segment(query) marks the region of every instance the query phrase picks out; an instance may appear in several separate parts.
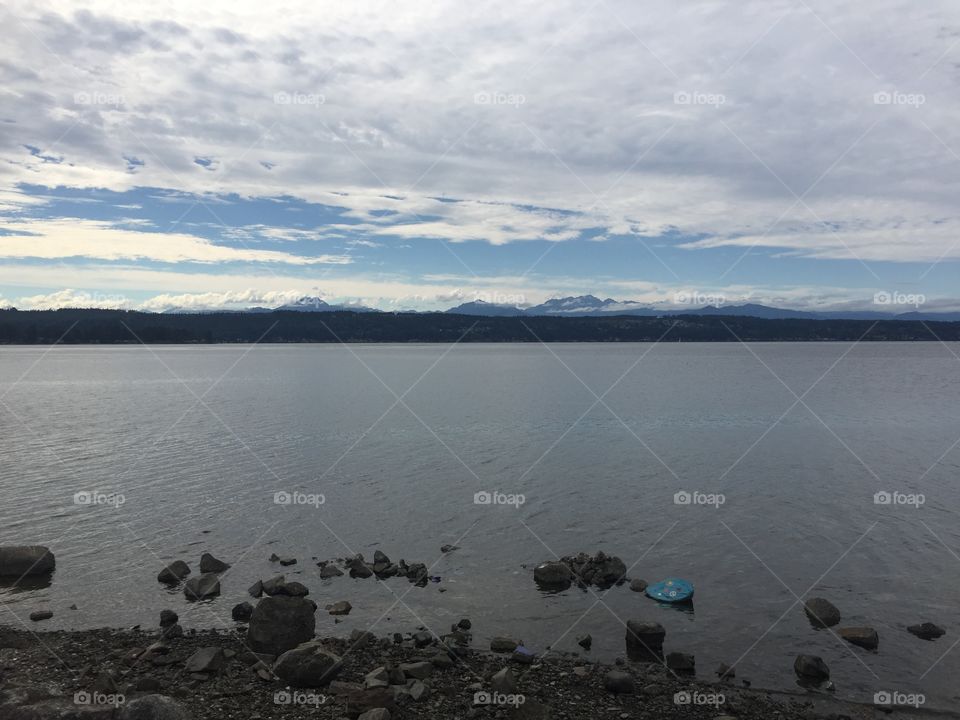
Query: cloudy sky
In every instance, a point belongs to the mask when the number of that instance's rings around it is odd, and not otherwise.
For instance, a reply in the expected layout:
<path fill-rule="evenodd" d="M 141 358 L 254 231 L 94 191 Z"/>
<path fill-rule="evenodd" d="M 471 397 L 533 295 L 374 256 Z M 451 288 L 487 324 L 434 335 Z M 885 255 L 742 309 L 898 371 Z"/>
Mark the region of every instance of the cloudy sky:
<path fill-rule="evenodd" d="M 0 56 L 0 304 L 21 307 L 118 306 L 147 308 L 277 305 L 307 294 L 390 309 L 444 307 L 475 298 L 531 303 L 584 293 L 668 304 L 699 293 L 793 307 L 871 307 L 876 293 L 923 294 L 929 309 L 960 308 L 960 91 L 960 9 L 955 0 L 853 0 L 837 4 L 822 0 L 498 2 L 146 2 L 14 0 L 0 6 L 5 38 Z"/>

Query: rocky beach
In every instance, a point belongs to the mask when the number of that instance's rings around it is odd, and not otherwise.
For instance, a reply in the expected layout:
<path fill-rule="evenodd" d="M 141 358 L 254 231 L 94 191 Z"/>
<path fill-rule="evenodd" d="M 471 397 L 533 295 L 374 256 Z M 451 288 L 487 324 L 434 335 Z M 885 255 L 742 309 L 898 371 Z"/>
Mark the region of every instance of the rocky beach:
<path fill-rule="evenodd" d="M 736 667 L 698 668 L 693 654 L 664 651 L 665 628 L 656 621 L 639 618 L 623 621 L 624 655 L 608 665 L 588 658 L 592 637 L 577 636 L 584 653 L 525 647 L 522 640 L 486 627 L 489 644 L 475 642 L 473 621 L 463 617 L 446 629 L 419 627 L 382 636 L 355 628 L 346 637 L 317 637 L 316 615 L 346 616 L 352 609 L 349 599 L 318 606 L 304 584 L 280 575 L 257 580 L 246 590 L 250 599 L 232 607 L 233 629 L 184 629 L 176 612 L 169 609 L 133 628 L 43 631 L 43 624 L 53 613 L 35 610 L 27 621 L 12 614 L 0 628 L 0 718 L 12 720 L 115 718 L 122 720 L 211 720 L 225 718 L 344 718 L 370 720 L 397 718 L 503 718 L 556 719 L 699 718 L 714 720 L 838 720 L 846 718 L 954 716 L 909 705 L 910 698 L 895 698 L 869 706 L 836 700 L 827 662 L 815 655 L 797 655 L 794 665 L 799 687 L 796 692 L 774 692 L 752 687 L 751 681 L 736 677 Z M 543 588 L 624 585 L 638 593 L 648 586 L 641 578 L 628 579 L 622 559 L 604 554 L 579 554 L 541 563 L 533 571 L 533 581 Z M 370 579 L 372 583 L 399 576 L 422 588 L 432 580 L 426 564 L 392 560 L 379 550 L 369 562 L 362 555 L 316 562 L 322 576 Z M 184 560 L 161 567 L 155 578 L 159 586 L 180 590 L 190 603 L 214 602 L 231 564 L 203 552 L 196 575 Z M 52 552 L 41 546 L 0 547 L 0 571 L 25 577 L 50 574 L 56 565 Z M 813 598 L 803 607 L 812 627 L 826 629 L 841 622 L 841 612 L 825 598 Z M 839 635 L 852 644 L 875 649 L 879 641 L 872 628 L 839 628 Z M 945 631 L 930 622 L 909 629 L 919 640 L 935 640 Z M 273 554 L 269 561 L 290 569 L 299 560 Z"/>

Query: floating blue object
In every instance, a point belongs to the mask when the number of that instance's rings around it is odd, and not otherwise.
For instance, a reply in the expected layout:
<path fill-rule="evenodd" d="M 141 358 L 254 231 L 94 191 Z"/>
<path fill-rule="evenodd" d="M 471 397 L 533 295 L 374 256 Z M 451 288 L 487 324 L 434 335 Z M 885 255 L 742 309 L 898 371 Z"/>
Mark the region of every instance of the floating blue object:
<path fill-rule="evenodd" d="M 694 592 L 693 584 L 683 579 L 675 578 L 668 578 L 668 579 L 649 585 L 645 591 L 647 596 L 661 602 L 672 603 L 676 603 L 691 602 Z"/>

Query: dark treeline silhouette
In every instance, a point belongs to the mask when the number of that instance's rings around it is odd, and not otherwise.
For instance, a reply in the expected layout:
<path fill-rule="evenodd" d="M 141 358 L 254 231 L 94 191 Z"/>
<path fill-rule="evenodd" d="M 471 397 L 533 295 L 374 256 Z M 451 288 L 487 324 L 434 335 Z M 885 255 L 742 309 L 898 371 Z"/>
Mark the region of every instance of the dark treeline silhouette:
<path fill-rule="evenodd" d="M 389 342 L 397 343 L 472 342 L 630 342 L 663 340 L 671 342 L 792 341 L 960 341 L 960 322 L 769 319 L 718 316 L 569 318 L 565 317 L 481 317 L 439 313 L 411 314 L 335 312 L 318 313 L 287 311 L 242 313 L 158 314 L 116 310 L 68 309 L 41 311 L 0 310 L 0 344 L 52 344 L 210 343 Z"/>

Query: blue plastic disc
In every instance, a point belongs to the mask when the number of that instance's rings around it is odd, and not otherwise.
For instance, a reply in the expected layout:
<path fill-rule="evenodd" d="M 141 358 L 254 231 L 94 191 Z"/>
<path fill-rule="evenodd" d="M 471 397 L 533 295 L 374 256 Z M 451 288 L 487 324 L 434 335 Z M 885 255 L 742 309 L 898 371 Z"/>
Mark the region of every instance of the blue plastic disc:
<path fill-rule="evenodd" d="M 679 603 L 691 601 L 694 593 L 694 588 L 692 583 L 683 579 L 675 578 L 668 578 L 668 579 L 649 585 L 645 591 L 647 596 L 659 601 L 669 603 Z"/>

